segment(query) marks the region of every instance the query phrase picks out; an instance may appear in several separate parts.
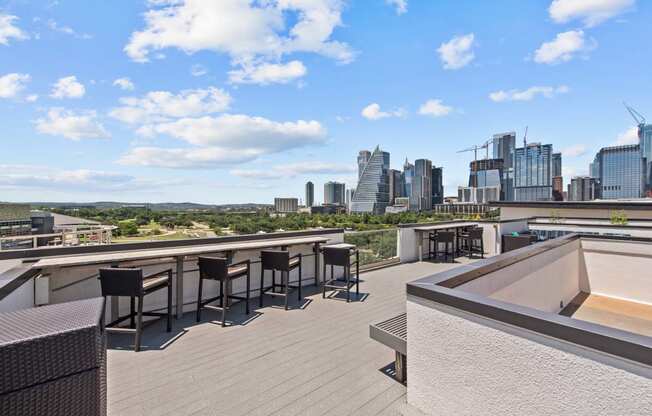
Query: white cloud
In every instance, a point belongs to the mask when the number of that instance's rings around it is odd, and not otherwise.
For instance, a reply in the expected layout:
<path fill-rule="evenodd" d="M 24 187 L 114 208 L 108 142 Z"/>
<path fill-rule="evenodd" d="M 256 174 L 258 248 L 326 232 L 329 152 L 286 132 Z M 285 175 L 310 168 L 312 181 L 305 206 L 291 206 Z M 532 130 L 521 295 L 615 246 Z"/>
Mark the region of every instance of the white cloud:
<path fill-rule="evenodd" d="M 172 122 L 162 123 L 152 126 L 153 133 L 165 134 L 198 146 L 215 146 L 239 149 L 253 149 L 265 152 L 273 152 L 311 145 L 325 143 L 326 135 L 326 130 L 319 122 L 299 120 L 295 122 L 279 122 L 260 117 L 237 114 L 224 114 L 216 117 L 184 118 Z"/>
<path fill-rule="evenodd" d="M 62 136 L 68 139 L 77 141 L 83 139 L 88 139 L 109 138 L 110 134 L 97 119 L 97 115 L 95 111 L 74 112 L 60 108 L 50 108 L 46 118 L 40 118 L 35 121 L 36 128 L 39 133 L 57 136 Z"/>
<path fill-rule="evenodd" d="M 263 63 L 258 65 L 252 65 L 246 64 L 240 69 L 229 71 L 229 81 L 232 83 L 245 83 L 265 85 L 273 83 L 287 83 L 306 75 L 307 70 L 301 61 L 294 60 L 284 64 Z"/>
<path fill-rule="evenodd" d="M 15 73 L 10 73 L 1 77 L 0 78 L 0 98 L 13 98 L 17 97 L 20 92 L 25 89 L 25 84 L 30 81 L 31 78 L 29 74 Z"/>
<path fill-rule="evenodd" d="M 128 90 L 130 91 L 135 89 L 135 86 L 133 82 L 127 77 L 122 77 L 124 78 L 119 78 L 113 81 L 113 86 L 117 86 L 121 89 L 124 90 Z"/>
<path fill-rule="evenodd" d="M 145 14 L 145 29 L 134 32 L 124 50 L 131 59 L 140 62 L 147 62 L 151 52 L 169 48 L 179 49 L 189 54 L 202 50 L 207 50 L 228 54 L 234 66 L 252 65 L 257 66 L 265 63 L 280 62 L 285 55 L 297 52 L 315 53 L 334 59 L 340 63 L 350 63 L 356 54 L 347 44 L 332 39 L 333 31 L 342 24 L 341 15 L 345 2 L 338 0 L 292 0 L 258 1 L 225 0 L 217 1 L 188 0 L 157 0 L 149 3 L 151 8 Z"/>
<path fill-rule="evenodd" d="M 425 115 L 435 117 L 441 117 L 450 114 L 453 110 L 452 106 L 447 106 L 443 104 L 442 100 L 438 99 L 430 99 L 420 106 L 418 113 L 421 115 Z"/>
<path fill-rule="evenodd" d="M 208 73 L 208 69 L 204 66 L 200 64 L 195 64 L 191 66 L 190 72 L 192 76 L 199 77 L 207 74 Z"/>
<path fill-rule="evenodd" d="M 39 96 L 38 94 L 30 94 L 24 99 L 29 102 L 36 102 L 38 100 Z"/>
<path fill-rule="evenodd" d="M 357 168 L 351 165 L 317 161 L 310 161 L 308 162 L 301 162 L 274 166 L 269 169 L 263 170 L 235 169 L 229 172 L 235 176 L 254 179 L 279 179 L 292 178 L 301 175 L 316 175 L 327 174 L 331 175 L 355 172 Z"/>
<path fill-rule="evenodd" d="M 68 98 L 82 98 L 85 94 L 85 89 L 84 85 L 78 82 L 76 76 L 68 76 L 59 79 L 53 86 L 50 96 L 53 98 L 61 99 Z"/>
<path fill-rule="evenodd" d="M 619 134 L 616 141 L 614 145 L 620 146 L 624 145 L 637 144 L 639 143 L 638 132 L 638 127 L 632 127 Z"/>
<path fill-rule="evenodd" d="M 592 27 L 632 9 L 636 0 L 553 0 L 549 8 L 549 13 L 552 20 L 558 23 L 565 23 L 577 19 L 582 20 L 583 24 L 588 27 Z"/>
<path fill-rule="evenodd" d="M 394 7 L 397 15 L 399 15 L 403 14 L 407 12 L 408 1 L 406 0 L 386 0 L 386 4 L 387 4 Z"/>
<path fill-rule="evenodd" d="M 472 33 L 466 35 L 454 37 L 447 42 L 441 44 L 437 51 L 443 64 L 444 69 L 450 69 L 452 70 L 459 69 L 467 65 L 473 60 L 475 56 L 472 49 L 474 45 L 474 34 Z"/>
<path fill-rule="evenodd" d="M 205 115 L 225 111 L 231 103 L 231 96 L 224 90 L 212 87 L 205 89 L 184 90 L 176 94 L 166 91 L 153 91 L 140 98 L 134 97 L 125 97 L 120 99 L 122 106 L 109 111 L 112 117 L 129 124 L 143 124 L 167 121 L 171 118 L 189 117 Z"/>
<path fill-rule="evenodd" d="M 406 110 L 399 108 L 395 110 L 391 111 L 382 111 L 379 104 L 375 103 L 372 103 L 362 109 L 361 114 L 362 116 L 369 120 L 377 120 L 390 117 L 406 117 Z"/>
<path fill-rule="evenodd" d="M 569 90 L 568 86 L 562 85 L 557 87 L 545 86 L 533 86 L 525 90 L 520 90 L 512 89 L 507 91 L 503 90 L 496 91 L 489 94 L 489 98 L 494 102 L 517 101 L 529 101 L 540 95 L 546 98 L 552 98 L 557 95 L 567 93 Z"/>
<path fill-rule="evenodd" d="M 154 180 L 127 175 L 122 173 L 92 170 L 87 169 L 65 170 L 39 165 L 0 165 L 0 188 L 7 189 L 43 189 L 48 190 L 57 189 L 69 192 L 80 192 L 150 190 L 155 187 L 168 186 L 180 184 L 180 180 Z"/>
<path fill-rule="evenodd" d="M 81 39 L 91 39 L 92 37 L 91 35 L 83 33 L 81 34 L 77 32 L 69 26 L 63 25 L 59 25 L 54 19 L 49 19 L 47 22 L 47 26 L 53 31 L 61 33 L 75 37 Z"/>
<path fill-rule="evenodd" d="M 326 142 L 326 130 L 316 121 L 277 122 L 260 117 L 226 114 L 216 117 L 184 118 L 168 123 L 153 124 L 145 127 L 151 135 L 164 134 L 184 141 L 194 147 L 183 148 L 137 147 L 131 150 L 118 161 L 123 164 L 133 165 L 191 169 L 196 168 L 215 168 L 254 160 L 263 155 L 290 150 L 311 145 L 320 145 Z"/>
<path fill-rule="evenodd" d="M 588 52 L 596 47 L 596 41 L 587 42 L 584 35 L 584 31 L 580 30 L 573 30 L 561 33 L 556 35 L 555 39 L 549 42 L 544 42 L 535 52 L 534 57 L 534 61 L 538 63 L 552 64 L 556 64 L 569 61 L 574 58 L 576 54 Z"/>
<path fill-rule="evenodd" d="M 183 169 L 206 169 L 215 168 L 252 161 L 262 154 L 261 152 L 254 149 L 245 149 L 241 150 L 216 147 L 176 148 L 144 147 L 136 147 L 131 149 L 117 161 L 119 163 L 125 165 L 153 167 L 176 168 Z"/>
<path fill-rule="evenodd" d="M 588 151 L 588 149 L 586 145 L 582 144 L 578 144 L 567 147 L 561 151 L 562 155 L 568 157 L 577 157 L 585 155 Z"/>
<path fill-rule="evenodd" d="M 30 38 L 26 33 L 13 24 L 18 20 L 17 16 L 2 14 L 0 14 L 0 44 L 7 46 L 12 38 L 16 40 L 24 40 Z"/>

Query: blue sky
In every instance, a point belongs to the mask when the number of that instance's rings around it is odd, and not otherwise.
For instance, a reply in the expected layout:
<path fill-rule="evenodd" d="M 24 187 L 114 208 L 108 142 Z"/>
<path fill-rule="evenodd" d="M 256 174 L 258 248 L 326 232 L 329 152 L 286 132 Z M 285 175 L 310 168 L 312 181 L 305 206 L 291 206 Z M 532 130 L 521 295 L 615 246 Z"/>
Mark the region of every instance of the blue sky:
<path fill-rule="evenodd" d="M 306 179 L 316 183 L 316 200 L 321 200 L 324 181 L 339 180 L 355 187 L 355 159 L 358 151 L 379 145 L 391 154 L 392 167 L 400 168 L 404 159 L 428 158 L 443 168 L 446 193 L 452 195 L 466 181 L 471 154 L 456 151 L 486 141 L 494 133 L 515 130 L 520 139 L 529 125 L 528 140 L 549 143 L 564 154 L 564 178 L 587 173 L 588 164 L 599 147 L 634 141 L 633 121 L 622 106 L 623 99 L 652 119 L 651 78 L 652 2 L 630 0 L 478 1 L 357 0 L 246 0 L 55 1 L 0 1 L 0 120 L 1 126 L 0 201 L 189 201 L 207 203 L 271 202 L 275 196 L 302 196 Z"/>

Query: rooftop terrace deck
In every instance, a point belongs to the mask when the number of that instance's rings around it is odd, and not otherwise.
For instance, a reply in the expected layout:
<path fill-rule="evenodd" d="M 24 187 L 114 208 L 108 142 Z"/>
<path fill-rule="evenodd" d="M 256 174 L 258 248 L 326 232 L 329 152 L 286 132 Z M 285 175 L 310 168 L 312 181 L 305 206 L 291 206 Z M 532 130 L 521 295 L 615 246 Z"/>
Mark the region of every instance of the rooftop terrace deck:
<path fill-rule="evenodd" d="M 108 409 L 110 415 L 295 415 L 398 414 L 415 415 L 420 413 L 406 405 L 406 388 L 380 370 L 391 371 L 395 352 L 369 338 L 368 325 L 405 311 L 405 282 L 457 266 L 468 261 L 461 257 L 456 264 L 437 264 L 424 262 L 401 265 L 361 274 L 361 301 L 348 304 L 342 300 L 330 299 L 323 300 L 320 293 L 308 292 L 303 305 L 286 312 L 267 298 L 263 308 L 255 309 L 248 321 L 239 305 L 234 307 L 239 313 L 233 314 L 235 325 L 224 329 L 209 320 L 219 318 L 216 312 L 206 311 L 202 323 L 196 324 L 192 312 L 176 321 L 172 334 L 167 334 L 158 322 L 145 329 L 143 351 L 137 353 L 131 351 L 132 336 L 111 335 L 108 356 Z"/>

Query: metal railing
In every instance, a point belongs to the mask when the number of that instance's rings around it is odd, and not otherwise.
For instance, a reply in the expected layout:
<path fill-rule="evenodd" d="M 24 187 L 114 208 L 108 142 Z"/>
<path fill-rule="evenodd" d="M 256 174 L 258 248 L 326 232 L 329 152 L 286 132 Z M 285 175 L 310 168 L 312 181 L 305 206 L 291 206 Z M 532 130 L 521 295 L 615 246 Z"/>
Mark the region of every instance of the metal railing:
<path fill-rule="evenodd" d="M 360 253 L 360 263 L 361 267 L 371 267 L 398 259 L 397 248 L 397 244 L 398 232 L 396 228 L 367 231 L 359 231 L 345 232 L 344 237 L 344 242 L 356 245 Z"/>

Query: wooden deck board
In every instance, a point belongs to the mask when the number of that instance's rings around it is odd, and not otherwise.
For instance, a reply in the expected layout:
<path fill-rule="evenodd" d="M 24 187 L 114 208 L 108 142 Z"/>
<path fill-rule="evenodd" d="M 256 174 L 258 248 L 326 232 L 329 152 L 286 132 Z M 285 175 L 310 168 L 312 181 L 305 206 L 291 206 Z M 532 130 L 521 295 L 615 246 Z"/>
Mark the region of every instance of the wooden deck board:
<path fill-rule="evenodd" d="M 394 352 L 368 337 L 368 325 L 405 311 L 405 282 L 457 266 L 453 264 L 437 264 L 422 262 L 395 266 L 362 274 L 361 293 L 367 295 L 362 302 L 320 298 L 322 294 L 314 289 L 304 297 L 311 301 L 298 310 L 296 298 L 291 305 L 296 308 L 285 312 L 277 300 L 266 298 L 264 308 L 257 308 L 257 298 L 252 303 L 256 318 L 243 325 L 244 317 L 242 305 L 235 305 L 232 315 L 236 324 L 223 328 L 211 321 L 219 318 L 217 313 L 206 310 L 201 323 L 194 323 L 194 313 L 186 313 L 182 320 L 176 320 L 172 334 L 165 333 L 163 323 L 155 323 L 146 328 L 144 335 L 145 350 L 138 353 L 129 350 L 134 338 L 126 335 L 109 335 L 108 394 L 108 415 L 249 415 L 400 414 L 409 407 L 405 403 L 405 387 L 379 370 L 393 362 Z"/>

